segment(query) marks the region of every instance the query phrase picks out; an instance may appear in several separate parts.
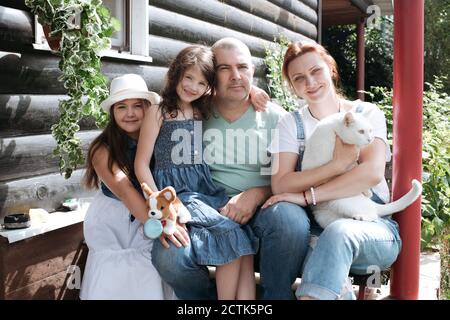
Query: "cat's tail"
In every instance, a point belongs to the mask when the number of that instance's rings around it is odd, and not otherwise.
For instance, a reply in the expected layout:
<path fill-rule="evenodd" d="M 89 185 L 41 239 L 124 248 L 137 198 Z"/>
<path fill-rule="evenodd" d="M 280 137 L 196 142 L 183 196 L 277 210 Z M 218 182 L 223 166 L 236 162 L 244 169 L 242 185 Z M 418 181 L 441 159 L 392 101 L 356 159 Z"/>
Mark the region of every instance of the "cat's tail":
<path fill-rule="evenodd" d="M 377 204 L 377 213 L 380 217 L 392 214 L 403 210 L 411 204 L 421 195 L 422 191 L 422 186 L 420 182 L 413 178 L 412 183 L 412 187 L 410 191 L 406 194 L 397 200 L 390 203 L 381 205 L 382 204 Z"/>

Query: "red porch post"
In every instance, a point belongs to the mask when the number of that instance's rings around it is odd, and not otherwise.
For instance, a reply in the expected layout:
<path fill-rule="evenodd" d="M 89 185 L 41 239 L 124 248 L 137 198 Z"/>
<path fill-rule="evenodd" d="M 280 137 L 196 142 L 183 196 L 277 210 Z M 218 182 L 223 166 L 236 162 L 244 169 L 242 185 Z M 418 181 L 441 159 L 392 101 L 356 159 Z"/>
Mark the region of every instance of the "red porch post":
<path fill-rule="evenodd" d="M 357 83 L 356 87 L 357 91 L 357 98 L 363 101 L 365 97 L 363 92 L 365 88 L 365 20 L 363 17 L 357 24 Z"/>
<path fill-rule="evenodd" d="M 408 191 L 411 187 L 411 180 L 414 178 L 421 181 L 422 165 L 422 132 L 424 37 L 424 0 L 394 0 L 394 78 L 393 117 L 394 122 L 393 143 L 393 199 L 397 199 Z M 403 246 L 399 257 L 393 267 L 391 275 L 391 296 L 396 299 L 418 299 L 420 252 L 421 211 L 419 201 L 417 201 L 402 213 L 394 216 L 400 226 L 400 234 L 403 241 Z"/>

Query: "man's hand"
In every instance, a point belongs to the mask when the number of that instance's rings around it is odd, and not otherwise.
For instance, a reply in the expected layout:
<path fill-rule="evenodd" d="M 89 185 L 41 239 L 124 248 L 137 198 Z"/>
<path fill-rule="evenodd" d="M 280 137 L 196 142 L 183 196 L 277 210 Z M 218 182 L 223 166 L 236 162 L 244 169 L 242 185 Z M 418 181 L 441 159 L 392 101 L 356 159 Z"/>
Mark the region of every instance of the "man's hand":
<path fill-rule="evenodd" d="M 179 224 L 178 222 L 176 227 L 177 229 L 172 235 L 168 235 L 163 232 L 160 237 L 159 239 L 162 244 L 165 248 L 169 248 L 169 242 L 166 240 L 168 239 L 177 247 L 181 247 L 182 245 L 186 247 L 189 243 L 190 242 L 189 237 L 186 226 L 185 224 Z"/>
<path fill-rule="evenodd" d="M 262 187 L 264 188 L 253 188 L 245 191 L 231 198 L 229 201 L 220 211 L 221 214 L 240 224 L 245 224 L 252 218 L 256 211 L 258 207 L 267 197 L 268 188 Z"/>

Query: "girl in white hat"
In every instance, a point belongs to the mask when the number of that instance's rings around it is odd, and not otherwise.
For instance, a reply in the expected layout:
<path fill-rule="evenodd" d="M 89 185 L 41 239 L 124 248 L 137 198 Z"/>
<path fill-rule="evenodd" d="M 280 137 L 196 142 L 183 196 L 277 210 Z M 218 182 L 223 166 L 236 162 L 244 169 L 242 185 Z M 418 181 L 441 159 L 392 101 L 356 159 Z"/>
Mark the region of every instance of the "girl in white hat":
<path fill-rule="evenodd" d="M 153 241 L 144 236 L 141 224 L 148 219 L 146 205 L 134 172 L 133 166 L 137 142 L 146 109 L 159 103 L 159 97 L 156 93 L 148 91 L 144 78 L 134 74 L 127 74 L 111 80 L 110 95 L 100 106 L 110 114 L 110 121 L 101 134 L 94 140 L 89 148 L 84 182 L 88 188 L 101 188 L 90 206 L 84 221 L 84 235 L 89 251 L 80 294 L 80 299 L 166 299 L 172 297 L 171 289 L 162 281 L 151 261 L 151 250 Z M 180 240 L 186 245 L 189 237 L 184 233 L 185 240 Z"/>

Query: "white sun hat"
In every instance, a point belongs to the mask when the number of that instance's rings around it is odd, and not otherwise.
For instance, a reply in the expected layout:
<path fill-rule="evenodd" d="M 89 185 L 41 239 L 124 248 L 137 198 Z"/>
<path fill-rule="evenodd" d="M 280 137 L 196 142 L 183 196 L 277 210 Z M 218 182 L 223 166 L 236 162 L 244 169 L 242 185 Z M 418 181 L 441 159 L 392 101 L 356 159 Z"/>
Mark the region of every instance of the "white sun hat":
<path fill-rule="evenodd" d="M 140 76 L 136 74 L 127 74 L 114 78 L 111 82 L 110 89 L 110 93 L 109 97 L 100 104 L 101 108 L 105 111 L 109 113 L 111 106 L 120 101 L 127 99 L 144 99 L 148 101 L 152 104 L 159 104 L 160 100 L 160 96 L 156 93 L 148 90 L 145 80 Z"/>

